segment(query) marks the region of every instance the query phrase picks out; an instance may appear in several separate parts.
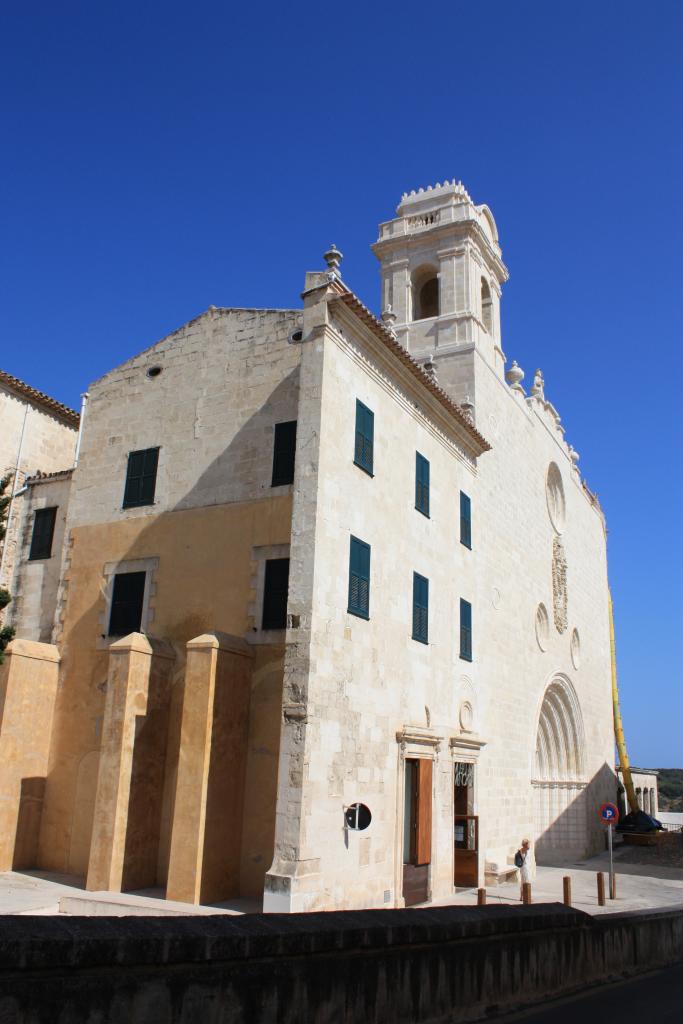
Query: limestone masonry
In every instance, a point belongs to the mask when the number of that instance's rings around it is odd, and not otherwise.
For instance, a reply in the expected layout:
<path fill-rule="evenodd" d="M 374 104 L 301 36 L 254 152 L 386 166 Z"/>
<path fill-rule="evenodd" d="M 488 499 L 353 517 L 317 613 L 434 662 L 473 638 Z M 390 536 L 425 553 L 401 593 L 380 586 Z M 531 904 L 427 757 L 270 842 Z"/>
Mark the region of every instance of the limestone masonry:
<path fill-rule="evenodd" d="M 601 849 L 598 805 L 615 797 L 605 520 L 597 500 L 585 484 L 540 370 L 526 376 L 515 361 L 507 369 L 501 334 L 501 294 L 507 275 L 492 214 L 454 180 L 405 196 L 372 247 L 380 263 L 382 315 L 378 320 L 344 284 L 339 250 L 325 253 L 326 268 L 306 275 L 302 310 L 210 309 L 88 387 L 76 460 L 72 448 L 25 482 L 8 618 L 18 629 L 0 672 L 5 705 L 0 728 L 1 868 L 38 867 L 83 876 L 89 889 L 165 888 L 167 898 L 195 903 L 256 895 L 268 912 L 411 905 L 509 874 L 521 838 L 531 838 L 537 860 L 550 863 Z"/>

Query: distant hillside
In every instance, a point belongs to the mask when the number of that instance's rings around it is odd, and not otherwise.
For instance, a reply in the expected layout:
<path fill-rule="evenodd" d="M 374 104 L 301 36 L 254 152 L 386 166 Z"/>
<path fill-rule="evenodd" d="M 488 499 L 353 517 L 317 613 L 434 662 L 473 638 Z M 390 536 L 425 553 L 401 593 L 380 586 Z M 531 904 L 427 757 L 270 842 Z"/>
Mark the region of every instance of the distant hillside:
<path fill-rule="evenodd" d="M 683 769 L 659 769 L 658 783 L 659 807 L 661 811 L 683 812 Z"/>

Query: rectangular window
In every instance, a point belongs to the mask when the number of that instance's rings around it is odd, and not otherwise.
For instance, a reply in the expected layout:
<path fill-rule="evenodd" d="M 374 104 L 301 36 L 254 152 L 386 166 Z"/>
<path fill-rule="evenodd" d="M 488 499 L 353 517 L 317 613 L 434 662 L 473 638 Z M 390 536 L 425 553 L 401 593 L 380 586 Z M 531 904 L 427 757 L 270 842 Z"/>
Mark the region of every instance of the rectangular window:
<path fill-rule="evenodd" d="M 370 568 L 371 549 L 369 545 L 352 536 L 350 542 L 348 612 L 367 619 L 369 618 Z"/>
<path fill-rule="evenodd" d="M 273 465 L 271 486 L 279 486 L 293 483 L 294 475 L 297 421 L 291 421 L 275 424 L 274 431 Z"/>
<path fill-rule="evenodd" d="M 472 608 L 471 604 L 463 599 L 460 599 L 460 657 L 465 660 L 472 661 Z"/>
<path fill-rule="evenodd" d="M 57 507 L 37 510 L 35 514 L 29 558 L 30 560 L 47 559 L 51 557 L 53 537 L 56 519 Z"/>
<path fill-rule="evenodd" d="M 108 635 L 122 637 L 134 632 L 139 632 L 141 628 L 146 575 L 144 571 L 115 574 L 114 579 Z"/>
<path fill-rule="evenodd" d="M 153 504 L 154 500 L 156 478 L 158 462 L 159 447 L 144 450 L 140 450 L 129 453 L 125 488 L 123 504 L 123 508 L 135 507 Z"/>
<path fill-rule="evenodd" d="M 423 643 L 428 644 L 428 615 L 429 593 L 429 580 L 414 572 L 413 577 L 413 625 L 412 638 Z"/>
<path fill-rule="evenodd" d="M 427 517 L 430 515 L 430 466 L 429 461 L 416 451 L 415 508 Z"/>
<path fill-rule="evenodd" d="M 374 413 L 357 399 L 356 404 L 356 421 L 354 463 L 369 474 L 373 475 L 374 418 Z"/>
<path fill-rule="evenodd" d="M 460 493 L 460 540 L 463 545 L 470 549 L 472 548 L 471 529 L 471 500 L 462 490 Z"/>
<path fill-rule="evenodd" d="M 262 628 L 266 630 L 271 629 L 286 629 L 289 568 L 289 558 L 268 559 L 265 564 L 264 594 L 263 603 Z"/>

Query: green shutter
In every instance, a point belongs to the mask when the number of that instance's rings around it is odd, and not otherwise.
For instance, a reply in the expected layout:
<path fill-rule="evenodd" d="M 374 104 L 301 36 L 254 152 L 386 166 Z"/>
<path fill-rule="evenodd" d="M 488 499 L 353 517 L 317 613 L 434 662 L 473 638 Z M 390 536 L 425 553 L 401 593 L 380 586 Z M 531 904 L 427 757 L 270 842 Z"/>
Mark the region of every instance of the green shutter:
<path fill-rule="evenodd" d="M 133 632 L 140 632 L 143 607 L 146 573 L 144 571 L 118 574 L 114 577 L 108 636 L 126 636 Z"/>
<path fill-rule="evenodd" d="M 462 490 L 460 493 L 460 540 L 463 545 L 471 549 L 472 544 L 471 531 L 471 500 Z"/>
<path fill-rule="evenodd" d="M 430 512 L 430 466 L 429 461 L 416 451 L 415 499 L 415 505 L 416 509 L 429 518 Z"/>
<path fill-rule="evenodd" d="M 36 510 L 29 556 L 29 560 L 46 559 L 51 557 L 57 507 Z"/>
<path fill-rule="evenodd" d="M 361 402 L 356 399 L 356 417 L 354 463 L 369 474 L 373 475 L 374 453 L 374 413 Z"/>
<path fill-rule="evenodd" d="M 460 657 L 465 660 L 472 661 L 472 605 L 464 599 L 460 599 Z"/>
<path fill-rule="evenodd" d="M 352 536 L 350 540 L 349 575 L 348 612 L 363 618 L 369 618 L 370 570 L 370 558 L 371 550 L 368 544 Z"/>
<path fill-rule="evenodd" d="M 297 420 L 274 424 L 274 433 L 273 462 L 271 486 L 279 486 L 293 483 L 294 477 L 296 438 Z"/>
<path fill-rule="evenodd" d="M 262 629 L 286 629 L 289 576 L 289 558 L 267 560 L 265 564 L 262 622 Z"/>
<path fill-rule="evenodd" d="M 159 447 L 129 453 L 123 504 L 123 508 L 133 507 L 153 504 L 158 463 Z"/>
<path fill-rule="evenodd" d="M 413 573 L 413 627 L 412 638 L 423 643 L 428 644 L 428 616 L 429 594 L 429 580 L 417 573 Z"/>

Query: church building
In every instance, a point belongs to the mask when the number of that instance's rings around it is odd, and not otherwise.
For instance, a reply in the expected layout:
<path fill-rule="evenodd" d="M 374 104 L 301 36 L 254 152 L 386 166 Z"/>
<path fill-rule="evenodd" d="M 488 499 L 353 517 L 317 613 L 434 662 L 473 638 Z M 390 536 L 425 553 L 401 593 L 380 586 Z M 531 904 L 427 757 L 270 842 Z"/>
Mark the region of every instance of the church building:
<path fill-rule="evenodd" d="M 16 634 L 0 671 L 5 703 L 0 725 L 0 870 L 35 867 L 81 876 L 90 890 L 123 891 L 157 886 L 171 899 L 195 904 L 256 897 L 269 912 L 417 905 L 506 876 L 522 838 L 530 837 L 539 863 L 572 861 L 602 848 L 596 807 L 615 796 L 605 519 L 586 483 L 539 369 L 529 374 L 506 360 L 501 333 L 501 297 L 507 276 L 493 214 L 454 180 L 405 195 L 373 246 L 382 279 L 378 319 L 344 283 L 341 253 L 332 245 L 322 269 L 305 275 L 302 309 L 212 308 L 89 386 L 81 418 L 77 465 L 55 478 L 29 477 L 13 580 Z M 39 559 L 30 552 L 42 508 L 65 526 Z"/>

